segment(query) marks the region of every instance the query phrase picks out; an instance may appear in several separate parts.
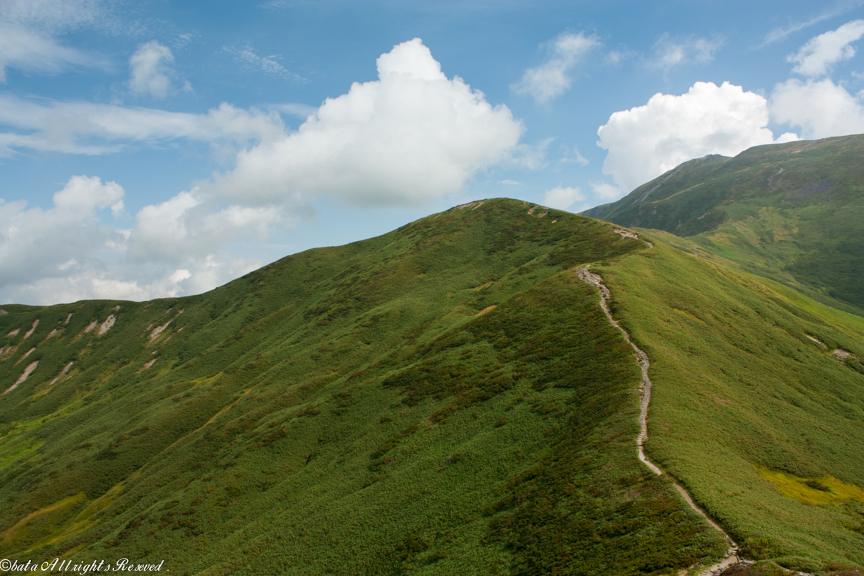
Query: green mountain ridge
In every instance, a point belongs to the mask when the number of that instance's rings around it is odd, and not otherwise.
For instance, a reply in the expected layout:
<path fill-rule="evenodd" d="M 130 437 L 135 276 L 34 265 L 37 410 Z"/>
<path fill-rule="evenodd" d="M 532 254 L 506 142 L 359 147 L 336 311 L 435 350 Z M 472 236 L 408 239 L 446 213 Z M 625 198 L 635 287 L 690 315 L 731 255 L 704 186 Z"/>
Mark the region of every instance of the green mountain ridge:
<path fill-rule="evenodd" d="M 717 561 L 728 548 L 721 535 L 689 508 L 668 479 L 673 478 L 762 565 L 835 572 L 843 566 L 864 566 L 864 472 L 858 466 L 864 447 L 864 321 L 736 268 L 688 240 L 654 231 L 629 239 L 606 223 L 510 199 L 471 202 L 366 241 L 292 255 L 204 295 L 142 302 L 91 301 L 46 307 L 4 306 L 0 319 L 0 501 L 0 557 L 130 560 L 164 564 L 178 574 L 694 574 Z M 596 290 L 579 279 L 575 268 L 589 264 L 609 285 L 612 312 L 651 360 L 653 388 L 646 453 L 668 473 L 657 477 L 637 459 L 640 370 L 630 347 L 601 311 Z"/>
<path fill-rule="evenodd" d="M 838 308 L 864 316 L 864 197 L 864 135 L 752 147 L 733 158 L 710 156 L 685 163 L 635 190 L 617 202 L 593 208 L 582 214 L 627 226 L 658 229 L 691 239 L 710 252 L 724 256 L 747 270 L 796 288 L 816 299 Z"/>

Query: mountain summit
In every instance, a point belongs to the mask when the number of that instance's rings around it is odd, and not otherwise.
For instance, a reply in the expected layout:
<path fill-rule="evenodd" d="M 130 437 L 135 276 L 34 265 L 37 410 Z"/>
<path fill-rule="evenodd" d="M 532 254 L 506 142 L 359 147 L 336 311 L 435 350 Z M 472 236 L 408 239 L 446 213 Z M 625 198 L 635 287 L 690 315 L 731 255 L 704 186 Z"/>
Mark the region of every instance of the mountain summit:
<path fill-rule="evenodd" d="M 515 200 L 474 201 L 366 241 L 292 255 L 204 295 L 147 302 L 91 301 L 47 307 L 3 306 L 0 324 L 0 556 L 17 560 L 58 557 L 78 562 L 126 558 L 189 574 L 640 574 L 697 573 L 737 549 L 745 557 L 802 569 L 864 564 L 864 479 L 859 456 L 864 453 L 864 321 L 738 269 L 671 234 L 640 232 Z"/>

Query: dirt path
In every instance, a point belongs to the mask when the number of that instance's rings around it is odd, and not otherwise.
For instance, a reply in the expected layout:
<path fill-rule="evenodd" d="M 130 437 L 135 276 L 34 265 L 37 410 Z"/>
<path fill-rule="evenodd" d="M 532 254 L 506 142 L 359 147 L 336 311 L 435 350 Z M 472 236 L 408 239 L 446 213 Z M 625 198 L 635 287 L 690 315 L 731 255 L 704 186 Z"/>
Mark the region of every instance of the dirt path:
<path fill-rule="evenodd" d="M 600 304 L 605 314 L 612 325 L 619 329 L 636 354 L 638 363 L 641 369 L 642 377 L 639 388 L 640 394 L 640 432 L 637 438 L 638 458 L 643 463 L 653 472 L 658 475 L 664 475 L 663 471 L 646 457 L 644 453 L 644 444 L 648 437 L 647 424 L 652 383 L 648 375 L 650 363 L 646 354 L 632 342 L 630 336 L 613 317 L 607 303 L 611 298 L 610 292 L 604 284 L 601 276 L 592 272 L 585 266 L 576 271 L 581 280 L 596 287 L 600 295 Z M 674 486 L 682 496 L 689 506 L 703 517 L 710 525 L 724 536 L 730 545 L 725 557 L 722 561 L 700 572 L 699 576 L 713 576 L 721 574 L 725 569 L 742 561 L 738 557 L 739 549 L 737 543 L 714 521 L 699 507 L 695 503 L 687 491 L 678 483 L 673 481 Z"/>

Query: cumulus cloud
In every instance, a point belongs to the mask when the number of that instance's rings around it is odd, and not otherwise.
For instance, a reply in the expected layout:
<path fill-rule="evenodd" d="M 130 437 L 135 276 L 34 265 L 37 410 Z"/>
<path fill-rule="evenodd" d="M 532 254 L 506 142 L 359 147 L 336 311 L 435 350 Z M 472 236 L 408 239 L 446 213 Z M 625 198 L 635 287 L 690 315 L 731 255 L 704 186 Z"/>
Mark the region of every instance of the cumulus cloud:
<path fill-rule="evenodd" d="M 457 192 L 473 173 L 507 159 L 519 141 L 523 128 L 506 106 L 491 106 L 481 92 L 472 90 L 460 77 L 448 79 L 420 38 L 396 46 L 377 60 L 379 80 L 353 84 L 348 93 L 325 101 L 313 116 L 307 119 L 296 132 L 241 152 L 234 170 L 217 176 L 203 188 L 231 201 L 240 201 L 248 205 L 263 205 L 282 202 L 287 198 L 329 196 L 351 204 L 378 205 L 415 203 Z"/>
<path fill-rule="evenodd" d="M 24 201 L 0 203 L 0 287 L 13 283 L 26 283 L 40 278 L 65 276 L 82 268 L 92 267 L 98 260 L 98 253 L 114 251 L 124 240 L 122 232 L 103 226 L 99 221 L 98 212 L 109 208 L 116 216 L 123 210 L 124 190 L 114 182 L 103 183 L 98 177 L 75 176 L 70 179 L 64 188 L 53 195 L 53 207 L 46 210 L 37 207 L 28 209 Z"/>
<path fill-rule="evenodd" d="M 530 95 L 538 102 L 544 103 L 564 93 L 570 88 L 571 82 L 570 72 L 585 56 L 592 49 L 601 44 L 594 36 L 587 36 L 583 33 L 576 34 L 564 33 L 546 44 L 550 54 L 546 62 L 537 67 L 526 70 L 519 82 L 511 86 L 512 90 L 517 93 Z"/>
<path fill-rule="evenodd" d="M 0 82 L 5 81 L 7 68 L 46 73 L 57 73 L 74 66 L 99 66 L 104 64 L 101 60 L 88 53 L 61 44 L 57 36 L 62 32 L 92 25 L 101 16 L 101 3 L 94 0 L 6 0 L 0 3 Z"/>
<path fill-rule="evenodd" d="M 169 48 L 154 40 L 139 46 L 136 51 L 129 59 L 130 77 L 128 84 L 131 93 L 135 95 L 145 95 L 162 100 L 175 90 L 174 81 L 176 75 L 171 65 L 174 61 L 173 54 Z M 190 84 L 186 81 L 183 85 L 183 90 L 191 90 Z"/>
<path fill-rule="evenodd" d="M 156 262 L 169 262 L 177 266 L 191 258 L 206 258 L 215 248 L 244 234 L 256 234 L 260 237 L 266 236 L 268 226 L 275 224 L 292 224 L 296 217 L 287 215 L 281 206 L 251 207 L 236 205 L 218 207 L 197 189 L 187 192 L 183 192 L 164 202 L 142 208 L 136 216 L 136 227 L 131 231 L 128 241 L 128 258 L 133 263 Z"/>
<path fill-rule="evenodd" d="M 793 78 L 776 85 L 771 95 L 771 117 L 776 122 L 800 128 L 804 138 L 819 138 L 864 133 L 864 98 L 853 96 L 842 86 L 835 84 L 831 79 L 801 81 Z"/>
<path fill-rule="evenodd" d="M 607 123 L 598 129 L 598 145 L 608 151 L 603 167 L 604 174 L 611 175 L 619 187 L 627 192 L 686 161 L 709 154 L 735 155 L 752 146 L 796 139 L 795 134 L 785 134 L 776 140 L 772 132 L 767 126 L 769 118 L 768 103 L 764 97 L 727 82 L 719 87 L 712 83 L 696 82 L 686 94 L 678 96 L 658 93 L 645 105 L 612 114 Z"/>
<path fill-rule="evenodd" d="M 586 198 L 578 187 L 565 187 L 559 186 L 547 191 L 544 195 L 544 204 L 550 207 L 565 210 L 569 208 L 574 204 Z"/>
<path fill-rule="evenodd" d="M 710 39 L 693 36 L 687 36 L 674 38 L 665 32 L 656 42 L 653 49 L 652 63 L 657 67 L 667 70 L 679 65 L 692 62 L 704 63 L 713 60 L 715 52 L 723 45 L 723 40 L 719 38 Z"/>
<path fill-rule="evenodd" d="M 127 142 L 152 143 L 175 139 L 211 142 L 225 139 L 239 143 L 274 140 L 285 135 L 284 125 L 277 111 L 242 110 L 225 103 L 203 114 L 177 113 L 157 109 L 82 102 L 61 102 L 50 100 L 28 100 L 9 95 L 0 95 L 0 125 L 12 130 L 0 133 L 0 156 L 7 155 L 15 148 L 28 148 L 43 151 L 56 151 L 78 154 L 104 154 L 119 151 Z"/>
<path fill-rule="evenodd" d="M 0 202 L 0 301 L 45 304 L 89 298 L 144 299 L 203 292 L 261 266 L 260 261 L 234 258 L 220 250 L 225 243 L 245 235 L 265 236 L 269 224 L 290 222 L 292 217 L 277 208 L 252 208 L 236 205 L 219 207 L 195 191 L 183 192 L 163 203 L 144 207 L 137 215 L 135 228 L 129 230 L 99 222 L 102 213 L 109 210 L 116 217 L 123 212 L 124 189 L 115 182 L 102 182 L 99 177 L 73 176 L 61 190 L 54 194 L 51 209 L 27 208 L 26 202 Z"/>
<path fill-rule="evenodd" d="M 811 39 L 796 53 L 787 56 L 787 61 L 794 63 L 793 72 L 808 77 L 815 78 L 823 76 L 829 73 L 833 65 L 841 61 L 850 59 L 855 55 L 856 51 L 852 44 L 864 37 L 864 20 L 853 20 L 841 26 L 837 30 L 826 32 Z"/>
<path fill-rule="evenodd" d="M 222 248 L 243 237 L 265 238 L 272 227 L 291 226 L 312 213 L 311 207 L 319 197 L 359 204 L 409 204 L 459 191 L 475 171 L 519 157 L 517 145 L 524 129 L 505 106 L 494 107 L 459 78 L 448 79 L 419 39 L 398 45 L 378 59 L 379 80 L 353 85 L 348 93 L 326 101 L 294 133 L 287 133 L 275 106 L 269 113 L 239 110 L 227 104 L 199 115 L 99 104 L 24 100 L 0 95 L 0 123 L 15 130 L 0 135 L 0 146 L 97 153 L 129 141 L 147 142 L 178 138 L 207 141 L 250 138 L 256 143 L 238 154 L 236 167 L 166 201 L 144 207 L 136 214 L 134 227 L 128 230 L 99 223 L 104 210 L 122 214 L 123 191 L 119 185 L 81 176 L 74 177 L 55 197 L 51 210 L 28 209 L 23 201 L 0 204 L 0 299 L 38 304 L 97 297 L 140 299 L 202 292 L 258 267 L 260 262 L 233 258 Z M 281 111 L 298 112 L 303 110 L 289 107 Z"/>

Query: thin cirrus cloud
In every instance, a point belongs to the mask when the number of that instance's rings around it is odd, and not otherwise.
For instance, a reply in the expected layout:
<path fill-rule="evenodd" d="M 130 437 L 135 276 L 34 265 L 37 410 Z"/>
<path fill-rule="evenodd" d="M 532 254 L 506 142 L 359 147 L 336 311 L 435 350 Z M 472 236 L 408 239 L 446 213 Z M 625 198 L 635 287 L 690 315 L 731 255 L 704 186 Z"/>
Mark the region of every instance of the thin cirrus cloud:
<path fill-rule="evenodd" d="M 55 74 L 73 67 L 106 67 L 105 61 L 95 55 L 61 44 L 58 37 L 62 32 L 94 25 L 102 14 L 101 3 L 93 0 L 6 0 L 0 3 L 0 82 L 6 82 L 6 71 L 10 68 L 28 72 Z"/>
<path fill-rule="evenodd" d="M 828 11 L 808 20 L 791 24 L 785 27 L 778 27 L 771 30 L 765 37 L 764 42 L 758 47 L 760 48 L 781 40 L 785 39 L 794 33 L 847 12 L 864 3 L 860 0 L 854 0 L 845 2 Z"/>
<path fill-rule="evenodd" d="M 64 45 L 59 40 L 61 33 L 99 25 L 107 19 L 104 3 L 99 0 L 4 0 L 0 5 L 0 82 L 5 82 L 7 69 L 16 69 L 21 71 L 54 74 L 76 67 L 107 67 L 107 61 L 93 54 Z"/>
<path fill-rule="evenodd" d="M 798 139 L 795 134 L 787 133 L 776 139 L 768 127 L 769 113 L 767 100 L 762 96 L 726 82 L 719 87 L 710 82 L 696 82 L 685 95 L 654 94 L 645 105 L 612 114 L 606 124 L 598 129 L 598 146 L 608 151 L 603 166 L 603 173 L 611 176 L 622 191 L 627 192 L 688 160 L 711 154 L 733 156 L 752 146 Z M 613 194 L 611 189 L 597 187 L 596 192 Z"/>
<path fill-rule="evenodd" d="M 251 44 L 247 44 L 246 46 L 240 49 L 224 46 L 223 50 L 233 55 L 236 61 L 240 63 L 244 68 L 251 71 L 262 72 L 266 74 L 280 77 L 299 84 L 307 83 L 309 80 L 287 69 L 278 61 L 282 57 L 278 55 L 260 56 Z"/>
<path fill-rule="evenodd" d="M 664 70 L 668 70 L 683 64 L 695 62 L 703 63 L 713 61 L 715 53 L 724 45 L 723 39 L 716 37 L 710 39 L 691 35 L 679 37 L 674 37 L 665 32 L 655 43 L 650 61 L 653 66 Z"/>
<path fill-rule="evenodd" d="M 864 20 L 859 19 L 846 23 L 835 30 L 826 32 L 811 39 L 801 47 L 797 53 L 787 56 L 787 61 L 795 64 L 793 72 L 806 77 L 817 78 L 829 74 L 836 63 L 851 59 L 856 53 L 856 49 L 852 44 L 864 37 Z"/>
<path fill-rule="evenodd" d="M 549 51 L 549 55 L 545 62 L 537 67 L 527 69 L 519 82 L 510 86 L 514 93 L 531 95 L 538 103 L 545 103 L 569 90 L 572 83 L 572 71 L 584 58 L 591 50 L 601 45 L 599 39 L 581 32 L 579 34 L 565 33 L 546 43 L 545 48 Z"/>

